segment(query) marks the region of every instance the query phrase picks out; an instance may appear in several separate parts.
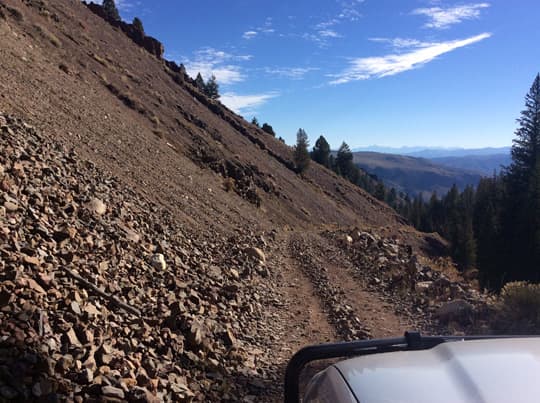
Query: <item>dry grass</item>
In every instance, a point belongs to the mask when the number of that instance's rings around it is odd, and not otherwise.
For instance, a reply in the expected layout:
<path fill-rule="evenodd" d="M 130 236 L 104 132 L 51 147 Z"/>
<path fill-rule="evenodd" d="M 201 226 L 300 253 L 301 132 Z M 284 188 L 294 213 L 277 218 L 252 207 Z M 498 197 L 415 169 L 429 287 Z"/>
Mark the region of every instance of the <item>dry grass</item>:
<path fill-rule="evenodd" d="M 126 76 L 132 81 L 136 84 L 141 84 L 141 80 L 132 73 L 127 69 L 124 69 L 125 75 Z"/>
<path fill-rule="evenodd" d="M 496 330 L 500 332 L 514 334 L 520 333 L 529 334 L 538 334 L 540 331 L 540 284 L 532 284 L 525 282 L 512 282 L 505 285 L 502 290 L 499 298 L 498 313 L 495 325 Z"/>
<path fill-rule="evenodd" d="M 154 90 L 153 94 L 156 98 L 159 104 L 162 105 L 164 104 L 164 99 L 163 97 L 159 92 L 155 91 Z"/>
<path fill-rule="evenodd" d="M 95 72 L 95 73 L 100 79 L 105 86 L 106 86 L 110 83 L 109 82 L 105 74 L 101 72 Z"/>
<path fill-rule="evenodd" d="M 160 125 L 160 119 L 155 115 L 153 115 L 149 117 L 149 119 L 156 127 Z"/>
<path fill-rule="evenodd" d="M 102 76 L 101 78 L 106 88 L 129 108 L 134 110 L 142 114 L 148 113 L 141 103 L 136 99 L 134 95 L 127 91 L 123 91 L 114 84 L 107 81 L 106 77 Z"/>
<path fill-rule="evenodd" d="M 47 40 L 53 45 L 58 48 L 62 48 L 62 44 L 60 40 L 52 33 L 42 26 L 37 24 L 33 26 L 43 38 Z"/>
<path fill-rule="evenodd" d="M 234 191 L 236 186 L 235 187 L 235 182 L 233 178 L 228 177 L 223 180 L 223 187 L 226 192 Z"/>
<path fill-rule="evenodd" d="M 107 68 L 109 68 L 111 67 L 107 61 L 105 59 L 94 53 L 91 54 L 93 55 L 91 55 L 93 59 L 102 65 Z"/>

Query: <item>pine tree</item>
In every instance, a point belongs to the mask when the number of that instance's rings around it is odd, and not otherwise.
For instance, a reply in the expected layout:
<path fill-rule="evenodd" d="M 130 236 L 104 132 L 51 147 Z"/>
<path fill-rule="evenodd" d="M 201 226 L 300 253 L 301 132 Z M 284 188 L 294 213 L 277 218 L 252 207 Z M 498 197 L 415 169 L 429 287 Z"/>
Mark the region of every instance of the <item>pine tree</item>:
<path fill-rule="evenodd" d="M 205 88 L 206 86 L 203 78 L 202 77 L 201 73 L 199 72 L 196 77 L 195 82 L 196 87 L 202 92 L 204 93 L 205 92 Z"/>
<path fill-rule="evenodd" d="M 298 173 L 303 173 L 308 168 L 310 160 L 311 160 L 308 149 L 309 143 L 307 134 L 301 127 L 297 133 L 297 141 L 294 150 L 294 158 L 296 169 Z"/>
<path fill-rule="evenodd" d="M 441 205 L 438 199 L 436 192 L 434 191 L 431 196 L 429 202 L 427 206 L 426 213 L 427 217 L 424 221 L 425 229 L 426 232 L 436 232 L 441 228 L 440 221 L 440 215 Z"/>
<path fill-rule="evenodd" d="M 381 182 L 379 182 L 376 186 L 375 188 L 374 195 L 378 200 L 385 201 L 386 191 L 384 184 Z"/>
<path fill-rule="evenodd" d="M 205 85 L 205 94 L 210 98 L 214 100 L 215 100 L 219 99 L 220 95 L 219 94 L 219 87 L 217 83 L 216 78 L 213 74 Z"/>
<path fill-rule="evenodd" d="M 474 190 L 472 186 L 467 186 L 461 194 L 459 198 L 459 205 L 458 222 L 456 223 L 455 234 L 455 238 L 453 248 L 453 254 L 456 261 L 462 269 L 467 269 L 476 265 L 476 241 L 474 237 L 473 222 L 473 215 L 475 200 Z"/>
<path fill-rule="evenodd" d="M 522 187 L 522 190 L 527 190 L 532 175 L 539 159 L 540 145 L 540 74 L 537 75 L 529 92 L 525 98 L 525 109 L 521 113 L 521 117 L 517 120 L 519 127 L 515 133 L 517 138 L 513 140 L 513 144 L 511 152 L 512 156 L 512 162 L 509 173 L 513 186 Z"/>
<path fill-rule="evenodd" d="M 256 117 L 253 117 L 251 123 L 252 124 L 258 127 L 260 127 L 260 125 Z"/>
<path fill-rule="evenodd" d="M 311 154 L 312 159 L 318 163 L 326 167 L 330 168 L 330 146 L 322 134 L 317 140 Z"/>
<path fill-rule="evenodd" d="M 341 175 L 347 178 L 350 178 L 353 171 L 355 167 L 353 163 L 353 155 L 348 145 L 344 141 L 337 152 L 336 163 L 337 169 Z"/>
<path fill-rule="evenodd" d="M 142 21 L 137 17 L 134 17 L 132 24 L 134 29 L 142 36 L 144 37 L 145 35 L 145 33 Z"/>
<path fill-rule="evenodd" d="M 502 224 L 503 202 L 505 198 L 506 189 L 502 178 L 495 176 L 491 178 L 482 178 L 477 186 L 475 206 L 473 216 L 473 224 L 477 246 L 477 266 L 480 272 L 482 282 L 490 288 L 497 288 L 502 287 L 502 281 L 504 277 L 504 273 L 508 270 L 507 262 L 509 262 L 508 254 L 509 249 L 504 246 L 508 243 L 503 241 L 502 236 Z"/>
<path fill-rule="evenodd" d="M 393 186 L 387 194 L 386 199 L 386 203 L 392 207 L 393 208 L 397 210 L 398 205 L 397 204 L 398 201 L 397 192 L 396 190 Z"/>
<path fill-rule="evenodd" d="M 117 8 L 114 0 L 103 0 L 102 6 L 105 13 L 107 17 L 111 20 L 116 21 L 120 21 L 121 19 L 119 12 Z"/>
<path fill-rule="evenodd" d="M 513 267 L 511 278 L 534 280 L 540 280 L 540 135 L 540 73 L 535 79 L 525 99 L 525 108 L 517 121 L 519 125 L 512 147 L 512 161 L 506 180 L 508 188 L 508 196 L 505 207 L 503 229 L 511 244 L 511 258 L 509 262 Z"/>
<path fill-rule="evenodd" d="M 261 128 L 262 130 L 271 135 L 274 137 L 276 136 L 276 135 L 272 127 L 272 126 L 267 123 L 264 123 Z"/>

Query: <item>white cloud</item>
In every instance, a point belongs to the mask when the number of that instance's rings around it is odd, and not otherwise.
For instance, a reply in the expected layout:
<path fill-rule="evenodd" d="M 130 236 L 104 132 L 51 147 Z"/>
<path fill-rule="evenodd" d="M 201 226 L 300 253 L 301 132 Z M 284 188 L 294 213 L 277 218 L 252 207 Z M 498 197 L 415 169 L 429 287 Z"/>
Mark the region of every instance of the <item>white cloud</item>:
<path fill-rule="evenodd" d="M 243 33 L 242 38 L 248 40 L 252 39 L 256 37 L 260 34 L 267 34 L 267 35 L 275 33 L 275 29 L 272 26 L 272 18 L 268 16 L 262 26 L 246 31 Z"/>
<path fill-rule="evenodd" d="M 309 32 L 303 33 L 300 37 L 306 40 L 311 41 L 318 45 L 319 47 L 323 48 L 327 48 L 330 44 L 330 40 L 333 39 L 342 38 L 343 36 L 336 32 L 332 30 L 320 30 L 313 33 Z"/>
<path fill-rule="evenodd" d="M 224 65 L 218 66 L 210 62 L 195 62 L 186 64 L 186 71 L 194 78 L 199 72 L 206 80 L 213 75 L 215 76 L 219 84 L 230 84 L 243 81 L 245 77 L 240 70 L 240 66 L 230 65 Z"/>
<path fill-rule="evenodd" d="M 221 95 L 220 101 L 228 107 L 235 112 L 240 114 L 243 113 L 245 114 L 264 104 L 269 100 L 278 96 L 280 94 L 273 92 L 260 94 L 242 95 L 237 94 L 233 92 L 228 92 Z"/>
<path fill-rule="evenodd" d="M 337 0 L 338 8 L 337 14 L 330 18 L 320 22 L 313 27 L 312 26 L 313 31 L 302 34 L 301 37 L 307 40 L 314 42 L 319 46 L 323 48 L 328 47 L 330 39 L 343 38 L 343 35 L 339 34 L 335 29 L 330 29 L 346 22 L 352 22 L 356 21 L 361 17 L 361 13 L 357 9 L 365 0 Z"/>
<path fill-rule="evenodd" d="M 482 9 L 490 7 L 490 3 L 477 3 L 475 4 L 469 4 L 448 8 L 433 7 L 427 8 L 421 8 L 417 9 L 412 12 L 415 15 L 423 15 L 428 17 L 430 21 L 424 25 L 426 28 L 445 29 L 452 25 L 457 24 L 465 20 L 475 19 L 479 17 Z"/>
<path fill-rule="evenodd" d="M 332 19 L 325 21 L 322 22 L 316 25 L 315 28 L 321 30 L 327 29 L 332 27 L 338 24 L 339 22 L 340 21 L 336 18 L 332 18 Z"/>
<path fill-rule="evenodd" d="M 392 48 L 397 49 L 405 49 L 416 48 L 429 47 L 435 44 L 431 42 L 423 42 L 415 39 L 407 38 L 380 38 L 371 38 L 368 40 L 375 42 L 386 43 L 390 44 Z"/>
<path fill-rule="evenodd" d="M 133 9 L 141 5 L 141 1 L 123 0 L 116 0 L 115 4 L 120 11 L 127 13 L 129 13 L 133 11 Z"/>
<path fill-rule="evenodd" d="M 321 37 L 326 38 L 339 38 L 342 36 L 333 30 L 328 29 L 326 30 L 322 30 L 318 31 L 318 33 Z"/>
<path fill-rule="evenodd" d="M 406 53 L 398 54 L 392 54 L 380 57 L 369 57 L 352 59 L 349 68 L 337 75 L 333 75 L 334 79 L 329 84 L 341 84 L 353 81 L 390 76 L 420 67 L 442 55 L 462 47 L 464 47 L 491 37 L 491 33 L 484 33 L 467 39 L 450 41 L 438 43 L 433 43 L 428 46 L 418 48 Z"/>
<path fill-rule="evenodd" d="M 244 39 L 248 39 L 248 40 L 253 38 L 257 36 L 258 32 L 256 31 L 245 31 L 242 36 Z"/>
<path fill-rule="evenodd" d="M 298 80 L 302 79 L 306 74 L 312 71 L 318 70 L 318 68 L 309 67 L 305 68 L 300 67 L 270 68 L 268 67 L 263 70 L 268 74 L 275 75 L 280 77 L 293 79 Z"/>
<path fill-rule="evenodd" d="M 339 0 L 338 2 L 341 7 L 341 11 L 337 18 L 350 21 L 356 21 L 361 17 L 361 13 L 356 9 L 360 4 L 364 2 L 364 0 Z"/>
<path fill-rule="evenodd" d="M 195 52 L 194 59 L 183 62 L 187 71 L 193 78 L 200 72 L 203 77 L 207 80 L 211 75 L 215 75 L 219 84 L 225 85 L 243 81 L 245 77 L 239 65 L 234 63 L 250 60 L 253 56 L 249 55 L 235 55 L 219 50 L 212 48 L 204 48 Z"/>

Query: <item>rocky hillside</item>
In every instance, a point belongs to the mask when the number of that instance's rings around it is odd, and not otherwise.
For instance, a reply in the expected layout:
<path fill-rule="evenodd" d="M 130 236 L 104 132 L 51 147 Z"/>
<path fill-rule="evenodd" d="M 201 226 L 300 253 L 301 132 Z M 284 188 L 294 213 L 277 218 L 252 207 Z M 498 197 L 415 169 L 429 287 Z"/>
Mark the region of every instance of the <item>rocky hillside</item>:
<path fill-rule="evenodd" d="M 183 221 L 225 227 L 246 220 L 272 222 L 276 224 L 309 225 L 315 217 L 325 217 L 325 222 L 334 224 L 369 223 L 379 225 L 393 225 L 399 220 L 390 209 L 327 170 L 315 166 L 302 180 L 293 170 L 292 154 L 290 148 L 233 113 L 218 102 L 210 101 L 196 89 L 189 78 L 170 68 L 170 64 L 137 45 L 121 30 L 110 25 L 83 4 L 72 0 L 36 1 L 2 1 L 4 18 L 0 20 L 0 34 L 3 38 L 0 49 L 0 109 L 21 116 L 64 144 L 75 147 L 85 156 L 119 176 L 136 188 L 171 208 Z M 232 179 L 231 193 L 223 191 L 225 178 Z M 215 218 L 208 215 L 208 210 L 215 212 Z"/>
<path fill-rule="evenodd" d="M 283 368 L 295 350 L 306 344 L 363 337 L 392 336 L 413 328 L 431 331 L 463 330 L 475 324 L 475 315 L 483 309 L 483 298 L 475 289 L 473 274 L 465 281 L 444 257 L 445 243 L 438 236 L 417 233 L 388 207 L 322 167 L 313 165 L 302 178 L 293 171 L 291 149 L 248 123 L 217 102 L 207 100 L 177 68 L 132 40 L 121 26 L 112 26 L 81 3 L 69 0 L 1 0 L 0 13 L 0 400 L 27 401 L 280 401 Z"/>

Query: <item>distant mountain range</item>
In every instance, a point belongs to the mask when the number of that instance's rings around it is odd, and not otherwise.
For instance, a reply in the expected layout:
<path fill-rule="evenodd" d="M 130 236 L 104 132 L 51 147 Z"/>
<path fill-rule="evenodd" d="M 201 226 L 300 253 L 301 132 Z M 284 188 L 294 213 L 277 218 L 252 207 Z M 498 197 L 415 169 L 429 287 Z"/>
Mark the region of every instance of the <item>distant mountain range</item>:
<path fill-rule="evenodd" d="M 422 193 L 426 196 L 430 195 L 434 190 L 440 195 L 445 194 L 454 183 L 461 189 L 468 185 L 476 185 L 482 176 L 490 176 L 501 171 L 502 167 L 509 166 L 511 162 L 511 147 L 492 147 L 475 149 L 431 147 L 401 147 L 397 148 L 376 146 L 353 149 L 354 163 L 369 173 L 374 174 L 388 186 L 407 193 L 412 196 Z"/>
<path fill-rule="evenodd" d="M 496 172 L 500 172 L 501 168 L 511 165 L 511 156 L 509 152 L 508 153 L 485 155 L 452 156 L 434 158 L 430 158 L 431 161 L 437 164 L 449 167 L 479 172 L 485 176 L 489 176 Z"/>
<path fill-rule="evenodd" d="M 367 172 L 375 175 L 387 185 L 412 196 L 422 194 L 428 198 L 434 191 L 441 196 L 447 193 L 454 183 L 461 189 L 469 185 L 476 185 L 482 176 L 489 176 L 496 170 L 500 169 L 500 165 L 508 165 L 510 160 L 509 154 L 482 155 L 476 156 L 446 157 L 432 159 L 420 158 L 407 155 L 400 155 L 371 152 L 353 152 L 354 163 Z"/>
<path fill-rule="evenodd" d="M 472 156 L 481 156 L 503 154 L 510 154 L 511 147 L 490 147 L 473 149 L 457 148 L 431 147 L 420 146 L 414 147 L 388 147 L 372 145 L 374 146 L 360 147 L 355 148 L 351 151 L 356 152 L 364 151 L 369 152 L 375 152 L 389 154 L 404 155 L 416 157 L 427 158 L 455 157 Z"/>

